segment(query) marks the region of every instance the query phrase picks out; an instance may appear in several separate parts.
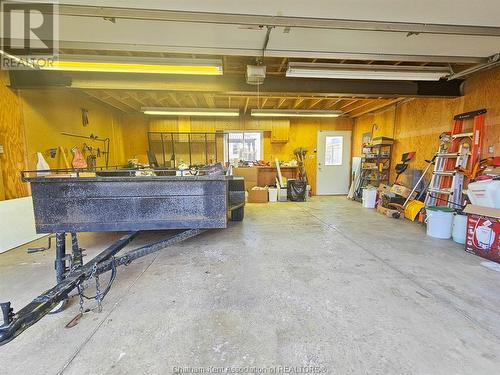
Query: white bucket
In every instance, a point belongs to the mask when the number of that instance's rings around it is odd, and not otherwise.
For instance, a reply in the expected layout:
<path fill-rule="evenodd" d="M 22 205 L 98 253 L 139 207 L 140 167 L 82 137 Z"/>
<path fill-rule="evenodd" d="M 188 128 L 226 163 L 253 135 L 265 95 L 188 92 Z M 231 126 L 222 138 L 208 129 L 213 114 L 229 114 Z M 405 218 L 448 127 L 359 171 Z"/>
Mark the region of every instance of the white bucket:
<path fill-rule="evenodd" d="M 268 188 L 268 192 L 269 202 L 277 202 L 278 198 L 278 189 L 276 188 Z"/>
<path fill-rule="evenodd" d="M 465 244 L 466 239 L 467 221 L 467 216 L 465 215 L 455 214 L 454 217 L 453 222 L 452 233 L 452 237 L 454 241 L 461 244 Z"/>
<path fill-rule="evenodd" d="M 444 239 L 450 239 L 452 234 L 453 216 L 454 216 L 453 212 L 449 212 L 433 209 L 427 208 L 426 211 L 427 235 L 435 238 Z"/>
<path fill-rule="evenodd" d="M 362 193 L 362 197 L 363 207 L 368 208 L 375 208 L 376 203 L 377 191 L 376 189 L 363 189 Z"/>

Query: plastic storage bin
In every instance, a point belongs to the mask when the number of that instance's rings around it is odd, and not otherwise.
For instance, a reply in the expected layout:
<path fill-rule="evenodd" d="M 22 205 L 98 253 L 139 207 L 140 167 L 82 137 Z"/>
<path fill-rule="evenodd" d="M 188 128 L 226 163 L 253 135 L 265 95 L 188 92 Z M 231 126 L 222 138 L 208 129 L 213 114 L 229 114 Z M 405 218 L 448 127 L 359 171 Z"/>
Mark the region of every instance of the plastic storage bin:
<path fill-rule="evenodd" d="M 472 204 L 485 207 L 500 208 L 500 180 L 493 180 L 489 179 L 487 180 L 482 180 L 470 183 L 469 182 L 468 189 L 468 196 Z"/>
<path fill-rule="evenodd" d="M 452 230 L 452 235 L 453 241 L 454 241 L 461 244 L 465 244 L 466 239 L 467 221 L 467 216 L 465 215 L 459 214 L 455 214 L 454 216 Z"/>
<path fill-rule="evenodd" d="M 450 239 L 452 235 L 452 229 L 454 213 L 454 210 L 446 206 L 431 206 L 426 208 L 427 235 L 435 238 L 444 239 Z"/>
<path fill-rule="evenodd" d="M 268 190 L 269 202 L 277 202 L 278 200 L 278 188 L 276 188 L 270 187 Z"/>
<path fill-rule="evenodd" d="M 362 197 L 363 207 L 368 208 L 375 208 L 376 204 L 377 193 L 377 189 L 371 188 L 373 189 L 363 189 L 362 193 Z"/>

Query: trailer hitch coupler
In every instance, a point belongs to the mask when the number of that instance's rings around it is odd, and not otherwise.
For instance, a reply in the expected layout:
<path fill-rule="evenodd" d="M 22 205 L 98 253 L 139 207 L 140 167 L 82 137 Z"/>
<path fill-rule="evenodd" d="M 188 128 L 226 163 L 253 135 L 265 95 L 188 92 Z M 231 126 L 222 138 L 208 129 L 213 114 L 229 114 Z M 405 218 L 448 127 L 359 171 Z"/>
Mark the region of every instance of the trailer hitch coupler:
<path fill-rule="evenodd" d="M 5 303 L 0 303 L 0 307 L 2 311 L 3 321 L 3 325 L 1 326 L 6 326 L 10 324 L 12 321 L 14 316 L 13 309 L 12 307 L 11 309 L 11 302 L 3 302 Z"/>

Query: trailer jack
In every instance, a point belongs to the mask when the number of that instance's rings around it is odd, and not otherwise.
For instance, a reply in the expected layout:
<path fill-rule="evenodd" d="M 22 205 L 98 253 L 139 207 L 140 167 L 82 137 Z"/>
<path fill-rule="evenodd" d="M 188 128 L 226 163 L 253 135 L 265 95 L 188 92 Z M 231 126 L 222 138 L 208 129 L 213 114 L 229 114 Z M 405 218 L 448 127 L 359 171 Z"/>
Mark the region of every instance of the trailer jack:
<path fill-rule="evenodd" d="M 55 263 L 57 284 L 37 297 L 26 306 L 14 313 L 10 302 L 0 303 L 4 323 L 0 327 L 0 346 L 9 342 L 49 313 L 53 312 L 56 307 L 58 312 L 64 308 L 69 295 L 74 289 L 80 289 L 86 280 L 114 269 L 119 266 L 126 265 L 137 259 L 155 252 L 169 246 L 193 237 L 205 231 L 204 229 L 190 229 L 170 232 L 170 235 L 157 241 L 129 251 L 123 255 L 116 256 L 118 252 L 128 245 L 135 238 L 139 235 L 138 231 L 126 234 L 116 241 L 87 263 L 83 264 L 81 253 L 76 237 L 76 233 L 72 233 L 72 241 L 73 253 L 71 257 L 70 268 L 66 265 L 68 257 L 65 252 L 65 232 L 56 233 L 56 259 Z M 111 286 L 106 290 L 95 295 L 103 298 Z"/>

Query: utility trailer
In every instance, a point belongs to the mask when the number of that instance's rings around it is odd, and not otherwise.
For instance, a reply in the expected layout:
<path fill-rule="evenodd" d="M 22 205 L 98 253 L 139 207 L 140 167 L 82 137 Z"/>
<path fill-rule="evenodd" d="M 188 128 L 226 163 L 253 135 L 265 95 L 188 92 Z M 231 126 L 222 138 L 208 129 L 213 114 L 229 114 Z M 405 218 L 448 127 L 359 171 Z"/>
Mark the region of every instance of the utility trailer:
<path fill-rule="evenodd" d="M 55 270 L 57 284 L 14 313 L 10 302 L 0 303 L 4 322 L 0 327 L 0 345 L 7 343 L 49 313 L 59 312 L 65 307 L 70 293 L 76 289 L 80 297 L 80 313 L 75 319 L 83 315 L 83 297 L 96 299 L 100 311 L 102 300 L 109 291 L 119 266 L 129 264 L 134 260 L 195 236 L 209 229 L 226 228 L 229 220 L 243 221 L 245 199 L 244 178 L 227 176 L 218 168 L 179 173 L 178 171 L 157 169 L 146 172 L 126 169 L 100 170 L 92 172 L 67 170 L 27 171 L 22 173 L 23 180 L 30 182 L 31 187 L 37 233 L 55 233 Z M 77 236 L 77 232 L 102 232 L 120 231 L 128 232 L 85 264 Z M 122 255 L 117 254 L 141 232 L 150 230 L 170 230 L 167 236 L 155 242 L 129 251 Z M 84 282 L 95 277 L 97 293 L 92 298 L 84 295 Z M 100 290 L 99 275 L 111 271 L 110 283 L 104 290 Z M 71 252 L 66 252 L 66 236 L 71 235 Z"/>

